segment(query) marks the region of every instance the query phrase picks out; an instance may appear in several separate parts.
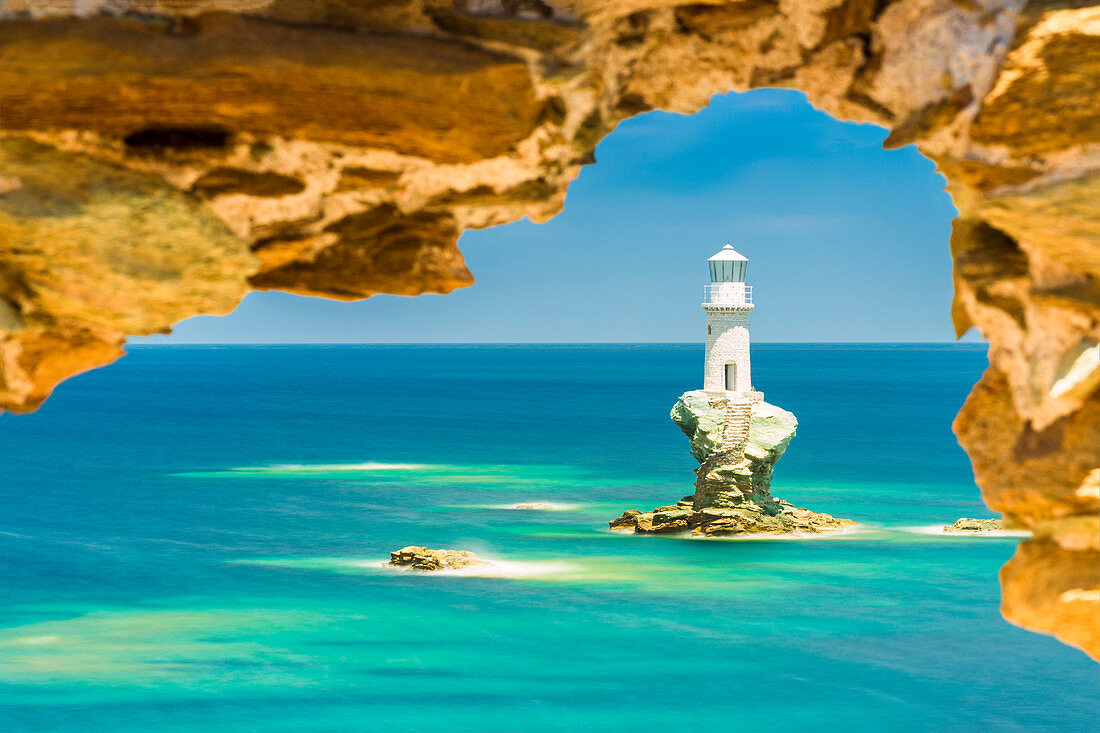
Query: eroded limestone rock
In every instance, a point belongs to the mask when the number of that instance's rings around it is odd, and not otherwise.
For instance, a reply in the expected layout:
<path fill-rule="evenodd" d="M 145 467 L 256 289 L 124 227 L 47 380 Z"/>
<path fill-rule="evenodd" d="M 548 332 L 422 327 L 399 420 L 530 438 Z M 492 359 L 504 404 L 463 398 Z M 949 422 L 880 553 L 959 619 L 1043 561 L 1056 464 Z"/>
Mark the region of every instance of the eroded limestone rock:
<path fill-rule="evenodd" d="M 0 166 L 8 186 L 0 198 L 0 301 L 7 323 L 0 328 L 0 393 L 7 405 L 28 409 L 40 404 L 58 381 L 74 373 L 110 362 L 122 354 L 127 334 L 165 332 L 171 323 L 197 313 L 228 314 L 248 290 L 245 280 L 255 267 L 246 245 L 199 201 L 166 185 L 160 177 L 82 154 L 63 151 L 24 138 L 8 137 L 0 147 Z"/>
<path fill-rule="evenodd" d="M 952 315 L 959 334 L 977 326 L 989 341 L 991 367 L 955 424 L 988 504 L 1050 542 L 1070 553 L 1047 565 L 1038 549 L 1013 560 L 1056 572 L 1095 569 L 1088 529 L 1100 511 L 1097 389 L 1100 379 L 1100 227 L 1100 9 L 1090 2 L 1022 0 L 618 0 L 419 0 L 288 2 L 280 0 L 2 0 L 0 151 L 23 162 L 0 173 L 0 409 L 33 410 L 61 379 L 118 358 L 125 335 L 163 332 L 186 316 L 227 311 L 251 288 L 271 289 L 349 299 L 380 293 L 448 292 L 473 282 L 455 243 L 463 230 L 529 217 L 542 222 L 560 210 L 568 184 L 616 122 L 649 109 L 695 112 L 715 93 L 772 85 L 802 89 L 813 104 L 840 118 L 890 127 L 888 146 L 912 143 L 936 162 L 959 213 L 951 238 L 955 287 Z M 1048 631 L 1083 617 L 1051 612 L 1050 622 L 1022 610 L 1019 622 Z M 74 167 L 105 185 L 81 191 L 66 183 Z M 1021 596 L 1006 593 L 1006 616 Z M 28 191 L 46 208 L 26 205 Z"/>
<path fill-rule="evenodd" d="M 950 533 L 977 533 L 993 531 L 1001 531 L 1004 527 L 1001 519 L 959 518 L 953 524 L 942 527 L 944 531 Z"/>
<path fill-rule="evenodd" d="M 479 558 L 473 553 L 466 551 L 439 549 L 430 549 L 420 546 L 408 546 L 390 553 L 391 559 L 388 565 L 403 567 L 408 567 L 413 570 L 424 571 L 454 570 L 475 567 L 489 567 L 493 564 Z"/>
<path fill-rule="evenodd" d="M 834 531 L 855 526 L 855 522 L 799 508 L 770 496 L 772 470 L 796 432 L 797 420 L 792 413 L 762 401 L 753 403 L 746 445 L 731 449 L 723 448 L 726 420 L 724 406 L 702 391 L 691 391 L 682 395 L 670 412 L 670 417 L 691 440 L 691 454 L 700 461 L 694 495 L 683 498 L 674 505 L 662 506 L 646 513 L 631 509 L 609 523 L 610 529 L 645 534 L 690 533 L 703 536 L 723 536 L 743 534 L 804 534 Z"/>
<path fill-rule="evenodd" d="M 1021 543 L 1013 557 L 1000 571 L 1002 591 L 1001 613 L 1009 620 L 1025 628 L 1050 634 L 1095 656 L 1100 646 L 1100 625 L 1097 621 L 1096 605 L 1100 600 L 1100 584 L 1096 581 L 1100 562 L 1100 551 L 1089 549 L 1067 549 L 1048 537 L 1039 537 Z"/>

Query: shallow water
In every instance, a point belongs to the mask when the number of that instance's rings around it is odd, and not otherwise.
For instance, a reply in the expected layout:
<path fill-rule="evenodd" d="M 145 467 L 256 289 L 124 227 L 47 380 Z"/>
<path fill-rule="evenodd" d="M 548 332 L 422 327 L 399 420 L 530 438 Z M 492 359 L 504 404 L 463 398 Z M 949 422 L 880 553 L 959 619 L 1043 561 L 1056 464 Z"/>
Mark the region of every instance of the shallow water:
<path fill-rule="evenodd" d="M 985 365 L 984 351 L 971 347 L 754 347 L 754 373 L 768 400 L 798 414 L 799 434 L 777 467 L 773 492 L 799 505 L 857 520 L 859 530 L 822 539 L 714 541 L 613 535 L 605 522 L 628 508 L 651 508 L 690 493 L 694 462 L 666 411 L 700 378 L 701 348 L 681 346 L 142 348 L 118 364 L 65 383 L 37 414 L 0 419 L 6 458 L 0 537 L 0 730 L 244 730 L 498 731 L 662 729 L 1035 730 L 1086 730 L 1100 710 L 1095 665 L 1079 652 L 1005 623 L 998 614 L 997 572 L 1020 538 L 942 535 L 933 530 L 962 516 L 988 516 L 948 425 Z M 469 549 L 499 563 L 492 572 L 427 576 L 380 567 L 390 550 L 409 544 Z M 515 510 L 512 504 L 554 502 L 559 511 Z"/>

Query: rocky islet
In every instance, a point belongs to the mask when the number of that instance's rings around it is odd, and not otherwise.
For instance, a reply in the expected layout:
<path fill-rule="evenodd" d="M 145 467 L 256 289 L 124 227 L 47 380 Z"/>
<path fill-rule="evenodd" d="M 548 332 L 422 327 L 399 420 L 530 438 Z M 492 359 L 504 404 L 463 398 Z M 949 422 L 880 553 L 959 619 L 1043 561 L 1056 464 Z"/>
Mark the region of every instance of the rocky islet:
<path fill-rule="evenodd" d="M 978 518 L 960 518 L 952 524 L 943 527 L 943 532 L 960 534 L 967 533 L 978 533 L 1004 530 L 1003 522 L 1001 519 L 991 518 L 984 519 Z"/>
<path fill-rule="evenodd" d="M 412 570 L 428 572 L 446 570 L 458 570 L 479 567 L 492 567 L 493 563 L 478 558 L 476 554 L 468 551 L 440 549 L 431 549 L 421 546 L 407 546 L 391 553 L 389 566 L 404 567 Z"/>
<path fill-rule="evenodd" d="M 671 410 L 670 417 L 691 441 L 691 453 L 701 464 L 696 471 L 695 493 L 670 505 L 658 507 L 650 511 L 629 510 L 608 524 L 612 530 L 648 534 L 690 533 L 697 536 L 711 537 L 764 534 L 773 535 L 813 534 L 841 530 L 855 526 L 855 522 L 801 508 L 771 496 L 770 487 L 774 467 L 795 434 L 798 422 L 793 413 L 760 400 L 752 403 L 747 438 L 744 444 L 731 448 L 723 445 L 727 419 L 725 409 L 705 391 L 697 390 L 684 393 Z"/>

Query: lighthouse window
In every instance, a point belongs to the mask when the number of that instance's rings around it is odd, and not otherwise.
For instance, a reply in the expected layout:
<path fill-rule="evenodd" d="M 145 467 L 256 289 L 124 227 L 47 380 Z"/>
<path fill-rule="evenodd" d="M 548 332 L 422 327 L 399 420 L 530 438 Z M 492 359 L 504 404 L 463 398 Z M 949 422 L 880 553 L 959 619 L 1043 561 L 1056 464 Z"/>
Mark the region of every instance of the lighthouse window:
<path fill-rule="evenodd" d="M 712 332 L 712 328 L 709 324 L 707 327 L 707 333 L 709 336 Z"/>

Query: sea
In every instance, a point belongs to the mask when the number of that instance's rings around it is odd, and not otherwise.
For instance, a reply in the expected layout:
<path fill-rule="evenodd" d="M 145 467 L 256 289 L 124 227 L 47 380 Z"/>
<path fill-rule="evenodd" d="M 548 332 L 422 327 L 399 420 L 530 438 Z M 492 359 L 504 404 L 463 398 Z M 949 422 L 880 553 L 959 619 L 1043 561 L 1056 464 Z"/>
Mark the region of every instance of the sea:
<path fill-rule="evenodd" d="M 798 415 L 798 433 L 774 471 L 773 494 L 801 506 L 857 521 L 855 531 L 811 538 L 714 540 L 611 534 L 606 523 L 629 508 L 649 509 L 691 494 L 695 462 L 668 412 L 682 392 L 699 387 L 703 371 L 700 345 L 527 345 L 135 346 L 119 363 L 65 381 L 38 412 L 0 417 L 0 731 L 201 731 L 507 732 L 512 731 L 1094 731 L 1100 706 L 1097 666 L 1080 651 L 1009 624 L 999 615 L 998 569 L 1012 556 L 1020 536 L 949 536 L 940 529 L 961 517 L 990 517 L 949 424 L 988 362 L 982 345 L 754 345 L 754 381 L 767 400 Z M 407 545 L 470 550 L 496 564 L 483 572 L 426 574 L 385 567 L 389 552 Z M 522 501 L 550 504 L 543 510 L 515 509 Z"/>

